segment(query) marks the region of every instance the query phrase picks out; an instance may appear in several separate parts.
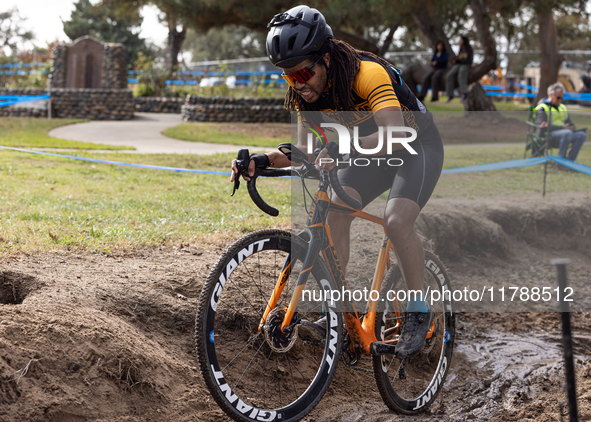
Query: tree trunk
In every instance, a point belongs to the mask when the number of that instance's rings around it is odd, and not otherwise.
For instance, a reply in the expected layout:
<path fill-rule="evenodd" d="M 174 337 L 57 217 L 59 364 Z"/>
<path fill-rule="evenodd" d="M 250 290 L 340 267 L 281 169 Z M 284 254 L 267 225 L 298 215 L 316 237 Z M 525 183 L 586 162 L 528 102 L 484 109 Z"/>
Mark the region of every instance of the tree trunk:
<path fill-rule="evenodd" d="M 392 42 L 394 34 L 399 27 L 401 23 L 401 19 L 400 18 L 390 27 L 389 32 L 382 46 L 380 47 L 378 55 L 383 58 L 385 54 L 386 54 Z"/>
<path fill-rule="evenodd" d="M 175 72 L 177 70 L 179 62 L 178 61 L 178 55 L 181 49 L 184 40 L 186 36 L 186 29 L 184 26 L 181 31 L 177 31 L 177 26 L 173 23 L 169 23 L 169 29 L 167 43 L 167 56 L 169 67 L 171 72 Z"/>
<path fill-rule="evenodd" d="M 475 25 L 479 41 L 484 51 L 484 58 L 482 62 L 472 67 L 468 80 L 468 83 L 476 82 L 490 71 L 496 69 L 497 65 L 497 56 L 496 43 L 490 29 L 490 23 L 487 12 L 485 8 L 482 0 L 470 0 L 469 4 L 472 11 Z"/>
<path fill-rule="evenodd" d="M 473 83 L 463 104 L 465 110 L 464 117 L 474 119 L 498 122 L 504 121 L 505 117 L 497 111 L 490 97 L 488 97 L 479 82 Z"/>
<path fill-rule="evenodd" d="M 418 90 L 416 86 L 421 84 L 428 73 L 427 69 L 419 64 L 413 64 L 403 69 L 401 76 L 404 81 L 413 92 L 416 95 L 418 95 Z M 444 83 L 443 78 L 442 79 L 442 83 Z"/>
<path fill-rule="evenodd" d="M 378 45 L 362 37 L 341 30 L 337 28 L 333 28 L 333 33 L 335 38 L 344 41 L 357 49 L 370 52 L 375 54 L 379 54 L 379 50 Z"/>
<path fill-rule="evenodd" d="M 543 10 L 536 10 L 536 14 L 538 22 L 541 55 L 540 60 L 540 81 L 538 93 L 534 100 L 534 104 L 546 96 L 547 88 L 557 81 L 560 67 L 564 57 L 558 52 L 557 33 L 552 8 L 548 8 Z"/>
<path fill-rule="evenodd" d="M 411 13 L 414 21 L 420 30 L 429 40 L 434 48 L 437 41 L 441 41 L 444 43 L 449 59 L 449 63 L 451 66 L 452 60 L 455 56 L 455 54 L 443 29 L 441 21 L 431 16 L 429 12 L 434 9 L 428 3 L 419 9 L 417 8 Z"/>
<path fill-rule="evenodd" d="M 490 24 L 487 12 L 482 0 L 469 0 L 469 4 L 473 13 L 474 21 L 479 41 L 484 50 L 484 58 L 482 62 L 472 67 L 468 79 L 468 83 L 472 83 L 476 82 L 490 71 L 496 68 L 497 64 L 497 57 L 496 44 L 493 36 L 491 32 Z M 451 65 L 455 55 L 443 30 L 442 21 L 437 17 L 431 16 L 429 11 L 434 9 L 425 4 L 424 6 L 412 12 L 413 19 L 421 31 L 434 45 L 439 40 L 443 41 L 447 49 Z M 485 101 L 475 101 L 469 103 L 471 107 L 485 106 Z M 419 72 L 415 69 L 411 75 L 416 78 Z M 443 77 L 441 82 L 445 83 L 445 78 Z M 489 101 L 491 106 L 495 109 L 493 104 Z M 439 88 L 444 89 L 444 85 Z"/>

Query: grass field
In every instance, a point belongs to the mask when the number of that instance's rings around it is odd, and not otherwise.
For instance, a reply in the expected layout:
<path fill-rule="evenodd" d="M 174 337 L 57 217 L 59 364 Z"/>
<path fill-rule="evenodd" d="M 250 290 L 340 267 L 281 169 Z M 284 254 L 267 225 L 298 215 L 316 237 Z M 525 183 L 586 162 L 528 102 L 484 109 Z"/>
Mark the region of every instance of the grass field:
<path fill-rule="evenodd" d="M 231 198 L 231 186 L 227 176 L 201 175 L 129 168 L 54 158 L 45 158 L 18 152 L 0 152 L 0 214 L 0 254 L 18 250 L 28 252 L 58 248 L 89 250 L 108 253 L 118 248 L 130 248 L 150 245 L 190 243 L 210 237 L 237 237 L 242 233 L 271 226 L 290 227 L 290 181 L 285 179 L 266 179 L 258 181 L 261 195 L 280 210 L 280 218 L 267 217 L 252 204 L 244 186 Z M 455 197 L 474 198 L 480 196 L 540 193 L 542 188 L 543 165 L 525 168 L 485 172 L 442 175 L 433 197 Z M 233 154 L 207 156 L 111 154 L 84 153 L 79 155 L 118 161 L 227 171 Z M 521 158 L 521 147 L 446 148 L 445 168 L 451 168 Z M 590 190 L 591 182 L 590 176 L 569 172 L 560 172 L 551 166 L 547 180 L 547 192 L 570 190 Z M 591 166 L 591 150 L 583 148 L 579 161 Z"/>
<path fill-rule="evenodd" d="M 259 129 L 254 134 L 252 130 L 247 132 L 238 130 L 224 129 L 223 124 L 202 122 L 192 122 L 190 123 L 183 123 L 171 128 L 165 129 L 162 134 L 169 137 L 194 142 L 204 142 L 237 145 L 245 145 L 254 147 L 275 148 L 279 143 L 286 142 L 290 142 L 290 136 L 272 136 L 265 128 L 269 126 L 278 126 L 271 124 L 242 124 Z M 230 126 L 237 126 L 235 123 Z"/>
<path fill-rule="evenodd" d="M 17 250 L 28 251 L 57 248 L 79 248 L 108 253 L 115 248 L 129 248 L 179 242 L 192 242 L 208 234 L 244 232 L 276 224 L 289 225 L 289 180 L 281 179 L 270 180 L 260 184 L 261 195 L 280 209 L 282 217 L 278 219 L 266 217 L 252 205 L 243 185 L 238 194 L 231 198 L 231 186 L 227 176 L 203 175 L 137 169 L 56 158 L 42 158 L 30 154 L 15 152 L 0 152 L 0 251 L 5 252 Z M 204 169 L 226 170 L 232 156 L 213 156 L 205 160 L 194 157 L 174 155 L 81 154 L 103 159 L 180 167 L 194 166 Z"/>
<path fill-rule="evenodd" d="M 455 98 L 449 103 L 447 103 L 447 97 L 442 97 L 438 102 L 429 102 L 430 96 L 425 99 L 425 106 L 432 112 L 459 111 L 463 112 L 464 108 L 459 98 Z M 528 105 L 519 103 L 492 101 L 496 109 L 501 112 L 524 111 L 528 111 Z"/>
<path fill-rule="evenodd" d="M 291 142 L 289 128 L 285 123 L 283 129 L 277 129 L 282 124 L 227 124 L 196 122 L 182 123 L 174 127 L 166 129 L 162 133 L 168 137 L 195 142 L 205 142 L 238 145 L 246 145 L 251 147 L 274 148 L 281 142 Z M 502 135 L 490 129 L 495 125 L 488 124 L 481 132 L 481 136 L 475 136 L 464 142 L 488 142 L 525 143 L 526 134 L 525 125 L 517 131 L 500 131 Z M 457 119 L 457 125 L 462 125 L 464 121 L 464 109 L 458 98 L 448 104 L 443 101 L 432 104 L 428 102 L 428 108 L 434 114 L 436 121 L 438 116 L 452 117 Z M 495 106 L 506 118 L 527 121 L 529 117 L 528 105 L 516 104 L 509 102 L 495 102 Z M 569 116 L 578 127 L 588 127 L 591 136 L 591 109 L 573 109 Z M 447 132 L 441 132 L 444 139 L 446 139 Z M 497 125 L 503 125 L 502 121 Z"/>
<path fill-rule="evenodd" d="M 121 149 L 134 150 L 133 147 L 116 146 L 79 142 L 53 138 L 48 135 L 49 130 L 62 126 L 87 121 L 79 119 L 69 119 L 55 118 L 51 120 L 36 118 L 22 118 L 0 117 L 0 145 L 12 147 L 31 148 L 54 148 L 98 150 L 119 150 Z"/>
<path fill-rule="evenodd" d="M 473 198 L 487 196 L 510 195 L 542 192 L 543 182 L 544 165 L 482 172 L 442 174 L 433 195 L 434 198 L 453 197 Z M 523 159 L 523 145 L 507 147 L 482 147 L 472 146 L 468 147 L 452 146 L 445 148 L 445 154 L 444 169 L 456 168 L 488 163 L 519 159 Z M 587 191 L 591 189 L 591 176 L 575 172 L 567 172 L 559 171 L 553 164 L 549 164 L 546 185 L 546 192 L 573 191 Z M 581 149 L 577 161 L 583 164 L 591 166 L 591 150 L 588 146 Z"/>
<path fill-rule="evenodd" d="M 437 102 L 433 103 L 429 102 L 427 96 L 426 106 L 433 114 L 447 115 L 457 117 L 462 117 L 464 108 L 458 97 L 447 104 L 445 97 Z M 516 119 L 522 121 L 527 121 L 529 116 L 529 104 L 508 102 L 492 101 L 498 111 L 506 117 Z M 589 127 L 591 132 L 591 108 L 582 108 L 571 106 L 569 109 L 571 118 L 576 125 L 580 127 Z"/>
<path fill-rule="evenodd" d="M 258 210 L 250 200 L 244 184 L 234 197 L 230 197 L 232 187 L 227 176 L 192 174 L 114 166 L 10 151 L 0 151 L 0 256 L 19 251 L 27 253 L 57 249 L 82 249 L 109 254 L 116 250 L 158 245 L 202 244 L 221 239 L 226 242 L 253 230 L 272 226 L 290 228 L 290 207 L 291 181 L 287 179 L 262 179 L 257 184 L 264 199 L 281 211 L 278 218 L 269 217 Z M 433 196 L 437 198 L 455 197 L 472 198 L 501 195 L 541 194 L 543 170 L 541 166 L 485 172 L 442 175 Z M 206 156 L 172 154 L 150 155 L 80 151 L 75 155 L 108 160 L 197 169 L 228 171 L 230 161 L 236 154 L 221 154 Z M 523 158 L 523 146 L 510 147 L 452 146 L 446 148 L 444 169 Z M 550 165 L 546 191 L 591 190 L 591 177 L 572 172 L 560 172 Z M 577 161 L 591 166 L 591 148 L 583 147 Z M 300 189 L 296 179 L 294 189 Z"/>

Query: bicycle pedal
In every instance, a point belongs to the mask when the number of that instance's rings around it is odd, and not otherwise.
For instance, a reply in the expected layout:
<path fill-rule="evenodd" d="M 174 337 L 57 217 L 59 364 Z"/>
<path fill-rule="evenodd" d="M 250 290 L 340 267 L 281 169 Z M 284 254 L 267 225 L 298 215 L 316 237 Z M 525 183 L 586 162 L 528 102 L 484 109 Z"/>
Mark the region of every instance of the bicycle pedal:
<path fill-rule="evenodd" d="M 392 344 L 387 344 L 379 342 L 374 342 L 370 344 L 370 351 L 371 355 L 393 355 L 395 354 L 396 346 Z"/>

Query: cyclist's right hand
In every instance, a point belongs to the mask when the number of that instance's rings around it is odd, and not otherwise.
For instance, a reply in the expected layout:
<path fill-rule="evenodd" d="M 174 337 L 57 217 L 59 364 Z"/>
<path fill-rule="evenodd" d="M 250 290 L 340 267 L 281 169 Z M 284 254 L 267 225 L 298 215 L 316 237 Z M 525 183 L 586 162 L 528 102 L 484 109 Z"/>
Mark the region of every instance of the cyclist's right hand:
<path fill-rule="evenodd" d="M 268 168 L 271 164 L 267 154 L 261 153 L 254 153 L 250 154 L 247 174 L 242 174 L 244 180 L 249 181 L 251 180 L 251 177 L 253 177 L 255 172 L 255 168 Z M 230 182 L 234 182 L 234 181 L 238 176 L 239 171 L 236 164 L 237 159 L 232 160 L 232 173 L 231 177 Z"/>
<path fill-rule="evenodd" d="M 344 155 L 339 153 L 339 143 L 335 141 L 331 141 L 318 153 L 315 162 L 315 166 L 317 170 L 324 169 L 322 170 L 328 171 L 332 170 L 336 165 L 337 161 L 346 161 L 350 158 L 348 154 Z M 325 158 L 329 158 L 333 160 L 332 162 L 328 162 L 331 160 L 321 160 Z"/>

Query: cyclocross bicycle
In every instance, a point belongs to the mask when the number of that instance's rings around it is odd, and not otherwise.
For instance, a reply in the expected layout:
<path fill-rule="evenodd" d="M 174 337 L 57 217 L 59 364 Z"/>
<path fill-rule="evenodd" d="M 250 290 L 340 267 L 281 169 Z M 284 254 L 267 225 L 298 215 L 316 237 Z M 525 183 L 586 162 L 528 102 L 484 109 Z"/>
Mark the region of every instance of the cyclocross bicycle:
<path fill-rule="evenodd" d="M 211 394 L 221 408 L 236 421 L 297 421 L 315 408 L 329 386 L 340 358 L 349 366 L 355 366 L 364 355 L 371 356 L 374 377 L 383 401 L 392 410 L 406 414 L 415 414 L 427 409 L 441 389 L 450 366 L 455 334 L 455 321 L 451 302 L 444 300 L 430 304 L 435 317 L 427 335 L 425 348 L 413 357 L 402 359 L 396 357 L 395 348 L 403 321 L 406 302 L 394 293 L 406 288 L 400 269 L 393 258 L 393 247 L 385 232 L 374 273 L 371 289 L 380 292 L 379 300 L 368 300 L 363 311 L 346 295 L 335 301 L 330 293 L 347 289 L 346 279 L 335 252 L 326 218 L 329 210 L 345 213 L 384 226 L 384 220 L 360 210 L 362 204 L 345 192 L 338 180 L 336 168 L 329 172 L 316 171 L 303 152 L 289 144 L 281 144 L 279 149 L 294 162 L 303 163 L 302 167 L 287 169 L 259 169 L 247 185 L 251 198 L 264 211 L 275 216 L 279 213 L 261 198 L 256 188 L 256 176 L 299 176 L 304 184 L 304 178 L 318 178 L 319 184 L 311 204 L 304 231 L 296 234 L 280 230 L 261 230 L 245 236 L 228 248 L 215 265 L 204 284 L 198 304 L 196 323 L 196 345 L 200 370 Z M 427 291 L 451 289 L 448 275 L 442 263 L 432 252 L 425 251 L 425 272 L 424 287 Z M 248 168 L 248 150 L 241 150 L 237 165 L 241 174 Z M 330 187 L 348 206 L 330 202 L 328 191 Z M 302 294 L 306 289 L 315 300 L 304 301 Z"/>

